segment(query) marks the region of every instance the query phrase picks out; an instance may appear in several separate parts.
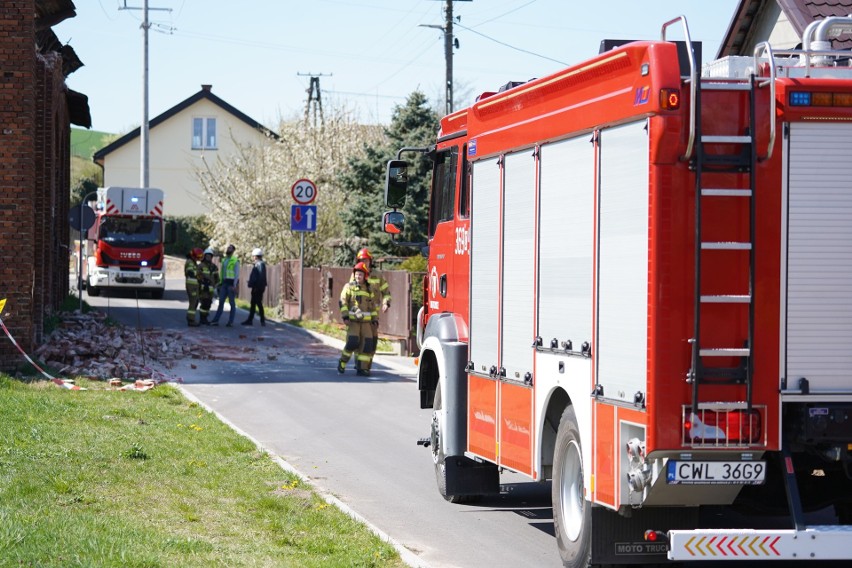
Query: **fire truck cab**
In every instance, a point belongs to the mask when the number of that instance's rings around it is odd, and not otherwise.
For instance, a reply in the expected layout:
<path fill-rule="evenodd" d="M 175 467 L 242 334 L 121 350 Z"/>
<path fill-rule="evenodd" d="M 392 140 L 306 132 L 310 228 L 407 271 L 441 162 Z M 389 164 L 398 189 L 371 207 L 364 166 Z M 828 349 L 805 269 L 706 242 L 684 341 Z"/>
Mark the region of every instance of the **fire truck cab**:
<path fill-rule="evenodd" d="M 88 296 L 98 296 L 104 290 L 117 289 L 149 291 L 154 299 L 162 299 L 165 289 L 165 244 L 175 242 L 175 227 L 173 223 L 164 221 L 163 214 L 164 193 L 161 189 L 143 188 L 108 187 L 98 189 L 97 196 L 95 224 L 89 229 L 87 240 L 91 251 L 86 264 L 86 285 Z"/>

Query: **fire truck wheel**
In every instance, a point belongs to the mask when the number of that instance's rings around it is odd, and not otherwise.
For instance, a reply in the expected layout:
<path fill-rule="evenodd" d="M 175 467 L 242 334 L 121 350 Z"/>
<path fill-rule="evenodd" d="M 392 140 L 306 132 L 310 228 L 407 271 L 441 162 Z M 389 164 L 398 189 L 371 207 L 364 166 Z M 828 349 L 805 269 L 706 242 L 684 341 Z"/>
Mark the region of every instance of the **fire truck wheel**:
<path fill-rule="evenodd" d="M 447 494 L 446 485 L 446 458 L 443 447 L 442 431 L 444 418 L 444 414 L 442 411 L 441 388 L 439 383 L 436 389 L 433 405 L 433 417 L 431 429 L 431 439 L 430 446 L 434 464 L 435 474 L 439 492 L 446 501 L 453 503 L 468 503 L 476 501 L 481 496 L 469 495 L 459 495 Z"/>
<path fill-rule="evenodd" d="M 582 457 L 579 432 L 573 406 L 568 406 L 563 412 L 557 434 L 553 465 L 552 498 L 554 527 L 561 556 L 565 567 L 582 568 L 589 566 L 591 558 L 591 512 L 589 504 L 585 502 Z"/>
<path fill-rule="evenodd" d="M 96 286 L 88 285 L 86 288 L 88 296 L 90 296 L 94 297 L 99 296 L 101 292 L 100 288 Z"/>

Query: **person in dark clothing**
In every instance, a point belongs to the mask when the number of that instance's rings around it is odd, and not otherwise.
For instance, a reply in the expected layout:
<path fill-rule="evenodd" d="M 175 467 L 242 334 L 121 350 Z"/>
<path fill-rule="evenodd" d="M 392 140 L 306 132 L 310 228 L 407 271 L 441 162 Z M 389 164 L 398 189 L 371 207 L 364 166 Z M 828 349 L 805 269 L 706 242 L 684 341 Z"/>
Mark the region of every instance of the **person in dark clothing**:
<path fill-rule="evenodd" d="M 262 248 L 254 248 L 252 254 L 254 264 L 249 277 L 247 284 L 251 291 L 251 300 L 249 316 L 241 325 L 253 325 L 253 321 L 255 310 L 257 309 L 261 326 L 265 326 L 265 318 L 263 304 L 263 296 L 267 286 L 266 267 L 262 257 L 263 253 Z"/>

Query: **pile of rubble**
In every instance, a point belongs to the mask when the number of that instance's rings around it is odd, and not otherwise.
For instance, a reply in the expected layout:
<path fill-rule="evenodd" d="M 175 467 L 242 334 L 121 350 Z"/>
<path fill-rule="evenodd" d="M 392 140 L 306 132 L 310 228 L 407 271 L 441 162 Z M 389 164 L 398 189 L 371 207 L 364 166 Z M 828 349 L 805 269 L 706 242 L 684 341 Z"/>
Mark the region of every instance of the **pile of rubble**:
<path fill-rule="evenodd" d="M 172 368 L 176 360 L 192 356 L 198 357 L 197 346 L 189 342 L 177 331 L 150 329 L 138 330 L 108 323 L 105 314 L 98 312 L 83 313 L 63 313 L 58 327 L 36 351 L 35 355 L 49 366 L 65 376 L 99 379 L 119 378 L 129 380 L 144 378 L 163 380 L 166 376 L 163 370 Z"/>

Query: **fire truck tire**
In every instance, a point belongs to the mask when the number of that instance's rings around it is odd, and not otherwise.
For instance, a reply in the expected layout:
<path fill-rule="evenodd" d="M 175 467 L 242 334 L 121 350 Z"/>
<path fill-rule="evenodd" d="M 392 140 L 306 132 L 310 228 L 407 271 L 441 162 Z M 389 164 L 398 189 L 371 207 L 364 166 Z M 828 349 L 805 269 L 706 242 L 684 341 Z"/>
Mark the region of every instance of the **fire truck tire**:
<path fill-rule="evenodd" d="M 441 389 L 440 384 L 436 388 L 433 405 L 433 417 L 430 448 L 431 448 L 434 465 L 436 480 L 439 492 L 446 501 L 457 504 L 474 502 L 480 499 L 481 495 L 460 495 L 447 493 L 447 482 L 446 459 L 443 448 L 442 429 L 444 426 L 442 422 L 443 413 L 441 412 L 442 408 Z"/>
<path fill-rule="evenodd" d="M 88 296 L 95 297 L 100 295 L 101 291 L 100 287 L 89 285 L 86 286 L 86 288 Z"/>
<path fill-rule="evenodd" d="M 557 542 L 563 564 L 567 568 L 585 568 L 591 564 L 591 508 L 584 498 L 584 486 L 582 456 L 579 431 L 573 406 L 568 406 L 563 412 L 558 429 L 555 447 L 552 486 L 553 519 Z"/>

